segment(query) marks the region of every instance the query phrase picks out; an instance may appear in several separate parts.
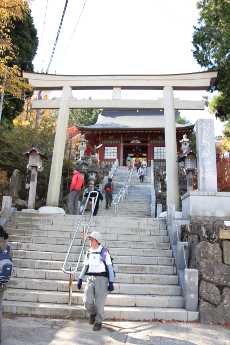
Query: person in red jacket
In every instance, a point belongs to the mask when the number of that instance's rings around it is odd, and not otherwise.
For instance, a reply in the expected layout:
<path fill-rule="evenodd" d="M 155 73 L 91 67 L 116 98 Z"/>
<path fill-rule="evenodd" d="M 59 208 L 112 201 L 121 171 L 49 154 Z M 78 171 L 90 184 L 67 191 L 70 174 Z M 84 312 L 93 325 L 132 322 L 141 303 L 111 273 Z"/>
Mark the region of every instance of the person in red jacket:
<path fill-rule="evenodd" d="M 79 214 L 79 199 L 81 192 L 82 189 L 84 185 L 84 176 L 81 175 L 79 171 L 75 170 L 74 169 L 70 188 L 70 192 L 68 196 L 68 210 L 70 214 L 74 214 L 75 215 Z"/>

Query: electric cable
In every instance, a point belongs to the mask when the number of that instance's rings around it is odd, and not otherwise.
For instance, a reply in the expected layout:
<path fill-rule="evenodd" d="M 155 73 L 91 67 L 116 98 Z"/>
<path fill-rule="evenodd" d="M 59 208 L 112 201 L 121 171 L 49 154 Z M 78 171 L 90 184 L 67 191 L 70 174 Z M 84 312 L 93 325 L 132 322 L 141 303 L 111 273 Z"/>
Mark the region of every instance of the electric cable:
<path fill-rule="evenodd" d="M 46 3 L 44 17 L 43 24 L 42 33 L 41 40 L 43 43 L 45 33 L 45 29 L 46 23 L 47 12 L 49 0 L 46 0 Z"/>
<path fill-rule="evenodd" d="M 74 28 L 71 34 L 69 42 L 70 40 L 70 43 L 72 39 L 75 34 L 77 28 L 79 24 L 83 13 L 87 2 L 87 0 L 85 0 L 78 18 Z"/>
<path fill-rule="evenodd" d="M 85 0 L 82 7 L 81 11 L 77 19 L 76 23 L 72 32 L 68 41 L 64 47 L 63 51 L 68 51 L 69 49 L 70 44 L 76 32 L 77 28 L 79 24 L 84 11 L 86 6 L 87 0 Z"/>
<path fill-rule="evenodd" d="M 45 32 L 46 22 L 48 7 L 49 0 L 46 0 L 45 11 L 44 16 L 42 29 L 41 40 L 40 50 L 42 54 L 44 43 Z M 41 73 L 43 70 L 44 60 L 44 58 L 42 62 L 41 60 Z"/>
<path fill-rule="evenodd" d="M 48 66 L 46 72 L 47 74 L 49 71 L 49 69 L 51 65 L 54 55 L 58 41 L 62 26 L 66 11 L 68 3 L 69 0 L 66 0 L 65 3 L 64 8 L 62 14 L 61 20 L 59 25 L 56 37 L 53 47 L 53 48 L 50 58 Z"/>

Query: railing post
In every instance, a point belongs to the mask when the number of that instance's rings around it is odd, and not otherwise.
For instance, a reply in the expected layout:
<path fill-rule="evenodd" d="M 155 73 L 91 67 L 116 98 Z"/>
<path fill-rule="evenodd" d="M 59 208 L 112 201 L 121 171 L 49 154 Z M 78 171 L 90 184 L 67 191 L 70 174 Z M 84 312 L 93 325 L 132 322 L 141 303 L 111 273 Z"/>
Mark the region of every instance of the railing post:
<path fill-rule="evenodd" d="M 197 311 L 198 305 L 198 270 L 194 269 L 185 269 L 184 280 L 184 291 L 185 305 L 185 309 L 189 311 Z"/>
<path fill-rule="evenodd" d="M 8 221 L 12 213 L 12 197 L 10 196 L 3 196 L 2 203 L 2 208 L 0 214 L 1 215 L 0 220 L 0 225 L 4 226 Z"/>

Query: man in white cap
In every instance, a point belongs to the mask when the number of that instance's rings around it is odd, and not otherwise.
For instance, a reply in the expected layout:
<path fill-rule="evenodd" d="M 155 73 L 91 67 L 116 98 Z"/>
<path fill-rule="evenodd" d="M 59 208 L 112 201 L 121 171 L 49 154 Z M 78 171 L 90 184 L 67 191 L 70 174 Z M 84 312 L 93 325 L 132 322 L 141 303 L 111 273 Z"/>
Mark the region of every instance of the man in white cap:
<path fill-rule="evenodd" d="M 77 285 L 78 289 L 81 289 L 83 279 L 86 274 L 87 276 L 87 281 L 84 293 L 84 304 L 89 314 L 89 323 L 94 324 L 93 329 L 94 331 L 98 331 L 101 329 L 104 316 L 104 307 L 105 301 L 108 291 L 113 291 L 114 289 L 113 283 L 114 279 L 114 273 L 111 258 L 108 249 L 101 245 L 101 233 L 94 231 L 88 236 L 90 243 L 90 248 L 86 254 L 82 270 L 80 274 L 79 279 Z"/>

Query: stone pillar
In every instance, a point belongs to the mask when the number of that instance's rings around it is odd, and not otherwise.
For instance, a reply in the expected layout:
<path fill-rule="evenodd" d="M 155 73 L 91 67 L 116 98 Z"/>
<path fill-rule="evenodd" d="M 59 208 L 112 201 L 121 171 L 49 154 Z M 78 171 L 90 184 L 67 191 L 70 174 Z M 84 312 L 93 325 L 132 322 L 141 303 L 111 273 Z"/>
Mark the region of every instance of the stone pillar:
<path fill-rule="evenodd" d="M 196 123 L 196 140 L 197 158 L 198 180 L 198 190 L 208 192 L 217 192 L 217 181 L 216 158 L 215 138 L 214 129 L 214 121 L 211 119 L 199 119 Z"/>
<path fill-rule="evenodd" d="M 28 205 L 28 209 L 34 209 L 35 207 L 36 194 L 37 182 L 37 167 L 31 167 L 31 172 L 30 185 L 29 192 Z"/>
<path fill-rule="evenodd" d="M 67 132 L 67 129 L 69 117 L 69 100 L 72 94 L 71 87 L 67 86 L 64 86 L 63 89 L 61 101 L 57 123 L 56 128 L 56 132 L 55 136 L 53 154 L 49 182 L 47 198 L 47 206 L 58 206 L 59 202 L 60 187 L 61 183 L 62 171 L 64 155 Z"/>
<path fill-rule="evenodd" d="M 169 205 L 175 205 L 176 211 L 179 207 L 179 195 L 178 178 L 177 155 L 176 130 L 175 114 L 173 94 L 173 88 L 168 86 L 164 88 L 164 106 L 165 128 L 165 136 L 166 158 L 166 174 L 167 196 L 167 209 Z"/>

